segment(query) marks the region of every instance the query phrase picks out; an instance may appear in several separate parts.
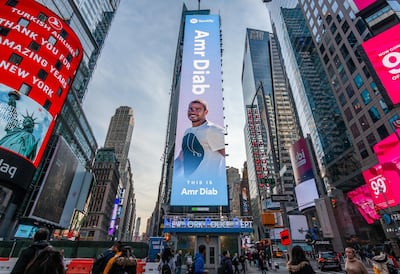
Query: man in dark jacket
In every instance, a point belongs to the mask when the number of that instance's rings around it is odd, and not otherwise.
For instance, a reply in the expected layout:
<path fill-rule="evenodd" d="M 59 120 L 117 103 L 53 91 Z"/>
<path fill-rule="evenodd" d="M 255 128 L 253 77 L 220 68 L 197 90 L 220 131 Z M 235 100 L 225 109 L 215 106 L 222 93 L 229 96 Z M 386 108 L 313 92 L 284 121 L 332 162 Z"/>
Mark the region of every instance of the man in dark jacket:
<path fill-rule="evenodd" d="M 221 270 L 218 271 L 223 273 L 224 274 L 233 274 L 233 270 L 232 261 L 230 257 L 230 254 L 228 250 L 224 250 L 226 251 L 223 251 L 223 256 L 221 260 Z"/>
<path fill-rule="evenodd" d="M 49 235 L 49 230 L 46 228 L 41 228 L 34 234 L 33 239 L 34 242 L 27 248 L 22 251 L 13 269 L 10 274 L 23 274 L 25 269 L 29 263 L 33 260 L 38 253 L 49 245 L 48 241 Z"/>

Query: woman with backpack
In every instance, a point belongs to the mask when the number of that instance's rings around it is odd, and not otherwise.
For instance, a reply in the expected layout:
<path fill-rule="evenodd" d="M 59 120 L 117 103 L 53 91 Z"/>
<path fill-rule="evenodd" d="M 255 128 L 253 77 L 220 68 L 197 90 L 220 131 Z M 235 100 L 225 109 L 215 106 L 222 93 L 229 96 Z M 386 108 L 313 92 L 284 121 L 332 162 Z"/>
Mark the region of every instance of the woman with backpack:
<path fill-rule="evenodd" d="M 175 273 L 175 262 L 174 257 L 170 248 L 166 247 L 168 248 L 165 248 L 161 255 L 161 259 L 158 267 L 159 273 L 160 274 L 170 274 Z"/>

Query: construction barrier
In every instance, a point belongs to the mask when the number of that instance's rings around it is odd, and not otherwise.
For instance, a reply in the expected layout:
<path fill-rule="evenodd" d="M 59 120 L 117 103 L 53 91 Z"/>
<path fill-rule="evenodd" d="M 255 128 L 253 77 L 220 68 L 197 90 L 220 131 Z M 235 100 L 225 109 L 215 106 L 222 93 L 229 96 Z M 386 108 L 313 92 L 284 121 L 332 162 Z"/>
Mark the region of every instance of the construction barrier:
<path fill-rule="evenodd" d="M 159 263 L 157 262 L 147 262 L 145 266 L 144 267 L 144 273 L 142 274 L 157 274 L 159 273 L 158 268 Z"/>
<path fill-rule="evenodd" d="M 14 267 L 15 264 L 18 258 L 12 258 L 4 257 L 0 257 L 0 274 L 9 274 Z"/>
<path fill-rule="evenodd" d="M 93 265 L 94 259 L 84 259 L 81 258 L 77 259 L 72 259 L 67 266 L 67 269 L 66 274 L 90 274 L 91 270 Z"/>

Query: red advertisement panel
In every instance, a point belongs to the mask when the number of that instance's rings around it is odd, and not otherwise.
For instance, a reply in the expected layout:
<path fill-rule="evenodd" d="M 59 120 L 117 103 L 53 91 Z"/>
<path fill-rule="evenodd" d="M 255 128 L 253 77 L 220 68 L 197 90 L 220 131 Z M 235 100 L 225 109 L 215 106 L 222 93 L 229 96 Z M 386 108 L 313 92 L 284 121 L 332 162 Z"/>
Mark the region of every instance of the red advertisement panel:
<path fill-rule="evenodd" d="M 376 212 L 374 203 L 367 185 L 362 185 L 364 186 L 359 187 L 354 190 L 347 193 L 347 195 L 355 205 L 368 224 L 372 224 L 375 220 L 379 220 L 380 216 Z"/>
<path fill-rule="evenodd" d="M 36 169 L 39 163 L 54 126 L 54 122 L 64 103 L 76 72 L 82 58 L 82 47 L 78 38 L 66 22 L 44 6 L 32 0 L 14 1 L 0 0 L 0 148 L 3 161 L 7 162 L 9 157 L 15 160 L 15 156 L 19 157 L 20 163 L 14 163 L 18 172 L 24 172 L 29 165 Z M 4 178 L 8 180 L 13 178 Z"/>
<path fill-rule="evenodd" d="M 400 160 L 400 129 L 396 129 L 396 132 L 390 135 L 381 141 L 376 144 L 373 148 L 376 155 L 380 163 L 388 163 L 392 162 L 396 159 Z"/>
<path fill-rule="evenodd" d="M 377 74 L 385 88 L 388 96 L 394 105 L 400 103 L 400 92 L 397 91 L 400 89 L 400 37 L 398 34 L 400 31 L 400 24 L 397 25 L 374 37 L 363 43 L 362 46 L 368 57 Z"/>
<path fill-rule="evenodd" d="M 398 183 L 397 183 L 399 176 L 398 170 L 394 170 L 384 169 L 382 165 L 379 164 L 363 172 L 363 176 L 365 180 L 371 194 L 371 197 L 374 203 L 379 209 L 383 209 L 395 206 L 400 204 L 400 187 Z"/>
<path fill-rule="evenodd" d="M 294 143 L 289 150 L 296 184 L 298 184 L 314 177 L 313 173 L 311 160 L 307 145 L 307 141 L 305 138 L 301 138 L 295 143 Z"/>
<path fill-rule="evenodd" d="M 375 0 L 353 0 L 353 1 L 356 6 L 360 11 L 367 7 L 373 3 L 377 1 Z"/>

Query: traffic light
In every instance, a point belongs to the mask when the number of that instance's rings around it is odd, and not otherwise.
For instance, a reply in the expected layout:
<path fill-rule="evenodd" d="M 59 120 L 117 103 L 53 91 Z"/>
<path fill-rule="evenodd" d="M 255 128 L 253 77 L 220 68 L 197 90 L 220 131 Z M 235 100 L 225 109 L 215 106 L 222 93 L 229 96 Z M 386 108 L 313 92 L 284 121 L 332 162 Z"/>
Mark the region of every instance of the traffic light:
<path fill-rule="evenodd" d="M 168 242 L 171 240 L 171 234 L 169 233 L 165 233 L 165 241 Z"/>
<path fill-rule="evenodd" d="M 337 206 L 337 202 L 336 198 L 331 198 L 331 203 L 333 208 L 336 208 Z"/>

